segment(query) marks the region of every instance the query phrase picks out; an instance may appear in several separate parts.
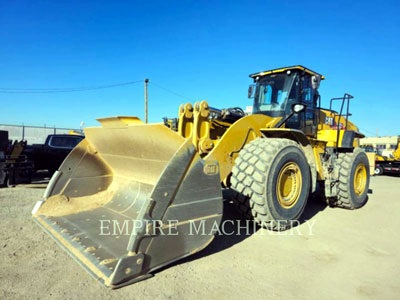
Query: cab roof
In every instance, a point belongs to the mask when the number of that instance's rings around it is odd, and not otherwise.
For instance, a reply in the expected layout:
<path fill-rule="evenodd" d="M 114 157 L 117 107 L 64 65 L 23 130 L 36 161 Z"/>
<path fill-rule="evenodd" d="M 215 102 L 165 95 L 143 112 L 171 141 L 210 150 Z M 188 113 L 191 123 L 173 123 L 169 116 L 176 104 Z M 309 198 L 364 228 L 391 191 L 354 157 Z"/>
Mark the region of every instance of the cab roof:
<path fill-rule="evenodd" d="M 322 80 L 326 78 L 322 75 L 318 73 L 304 67 L 305 66 L 298 65 L 297 66 L 293 66 L 281 68 L 265 71 L 252 74 L 248 75 L 252 78 L 255 78 L 259 76 L 265 76 L 271 74 L 278 73 L 282 73 L 291 70 L 300 70 L 312 75 L 317 75 L 321 77 L 321 81 Z"/>

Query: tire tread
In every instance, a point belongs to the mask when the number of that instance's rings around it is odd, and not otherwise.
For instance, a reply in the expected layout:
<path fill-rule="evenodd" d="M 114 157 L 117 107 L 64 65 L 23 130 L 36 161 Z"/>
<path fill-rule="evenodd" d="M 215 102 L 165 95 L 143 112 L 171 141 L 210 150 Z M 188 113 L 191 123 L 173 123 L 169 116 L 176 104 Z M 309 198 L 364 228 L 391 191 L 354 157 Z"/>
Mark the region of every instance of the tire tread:
<path fill-rule="evenodd" d="M 234 201 L 243 215 L 249 219 L 254 218 L 254 221 L 260 225 L 273 230 L 282 230 L 282 224 L 277 224 L 267 208 L 265 196 L 266 192 L 266 187 L 265 183 L 271 166 L 276 155 L 284 148 L 288 146 L 294 146 L 300 148 L 298 144 L 292 140 L 275 138 L 258 138 L 245 146 L 240 152 L 235 162 L 236 166 L 232 168 L 231 187 L 233 191 Z"/>

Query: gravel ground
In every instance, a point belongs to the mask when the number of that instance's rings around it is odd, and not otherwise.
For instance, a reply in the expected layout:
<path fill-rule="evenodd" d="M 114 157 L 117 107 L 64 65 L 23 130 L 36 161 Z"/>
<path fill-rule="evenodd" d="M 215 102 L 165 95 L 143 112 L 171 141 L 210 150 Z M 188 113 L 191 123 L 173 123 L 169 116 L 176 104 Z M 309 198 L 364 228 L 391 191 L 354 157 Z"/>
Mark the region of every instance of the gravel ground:
<path fill-rule="evenodd" d="M 320 201 L 314 200 L 309 202 L 304 218 L 308 220 L 293 230 L 278 234 L 261 229 L 252 235 L 239 234 L 217 236 L 211 245 L 201 252 L 157 273 L 150 279 L 116 290 L 105 289 L 63 251 L 33 221 L 30 215 L 33 205 L 44 194 L 43 184 L 0 189 L 0 223 L 2 230 L 0 234 L 0 299 L 41 299 L 45 298 L 68 299 L 104 298 L 115 299 L 257 299 L 395 299 L 400 297 L 400 266 L 400 217 L 400 177 L 382 176 L 371 179 L 371 187 L 374 191 L 365 207 L 355 211 L 328 208 Z M 225 205 L 225 215 L 227 219 L 234 219 L 238 216 L 230 206 Z"/>

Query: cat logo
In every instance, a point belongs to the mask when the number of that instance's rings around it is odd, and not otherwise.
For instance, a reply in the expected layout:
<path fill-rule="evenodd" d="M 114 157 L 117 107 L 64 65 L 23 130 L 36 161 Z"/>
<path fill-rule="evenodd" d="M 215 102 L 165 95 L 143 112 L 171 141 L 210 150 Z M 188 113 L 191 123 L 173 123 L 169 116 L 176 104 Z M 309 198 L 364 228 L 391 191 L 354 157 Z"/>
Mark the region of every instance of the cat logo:
<path fill-rule="evenodd" d="M 218 165 L 216 163 L 206 162 L 204 165 L 203 170 L 204 174 L 209 175 L 214 175 L 218 173 Z"/>
<path fill-rule="evenodd" d="M 331 126 L 331 128 L 334 124 L 334 118 L 330 117 L 326 117 L 325 120 L 325 124 Z"/>

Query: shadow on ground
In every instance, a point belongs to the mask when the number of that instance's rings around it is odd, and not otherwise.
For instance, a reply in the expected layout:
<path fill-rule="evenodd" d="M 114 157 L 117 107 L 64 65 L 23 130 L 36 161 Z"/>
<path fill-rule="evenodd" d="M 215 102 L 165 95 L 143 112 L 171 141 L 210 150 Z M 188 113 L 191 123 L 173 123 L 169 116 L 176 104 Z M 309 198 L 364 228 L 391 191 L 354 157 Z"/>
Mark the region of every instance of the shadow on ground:
<path fill-rule="evenodd" d="M 299 220 L 301 225 L 302 224 L 311 219 L 320 212 L 322 211 L 328 206 L 322 196 L 317 193 L 315 194 L 310 196 L 307 202 L 307 204 L 303 213 Z"/>
<path fill-rule="evenodd" d="M 261 228 L 252 221 L 244 220 L 234 204 L 230 203 L 228 200 L 224 200 L 223 217 L 221 224 L 224 224 L 223 229 L 220 225 L 220 233 L 217 233 L 212 243 L 203 250 L 193 255 L 187 257 L 172 264 L 162 268 L 154 272 L 155 274 L 173 266 L 187 263 L 194 260 L 209 256 L 229 248 L 241 242 L 250 237 Z M 306 207 L 300 219 L 298 224 L 293 227 L 295 227 L 311 219 L 321 211 L 322 211 L 328 206 L 323 200 L 316 195 L 314 195 L 309 197 Z"/>
<path fill-rule="evenodd" d="M 398 173 L 385 173 L 382 175 L 379 176 L 395 177 L 400 178 L 400 174 Z"/>
<path fill-rule="evenodd" d="M 26 183 L 18 184 L 11 186 L 12 188 L 16 187 L 17 188 L 33 188 L 42 189 L 46 188 L 47 184 L 48 184 L 51 177 L 51 175 L 46 171 L 36 172 L 35 174 L 32 178 L 31 183 Z"/>

